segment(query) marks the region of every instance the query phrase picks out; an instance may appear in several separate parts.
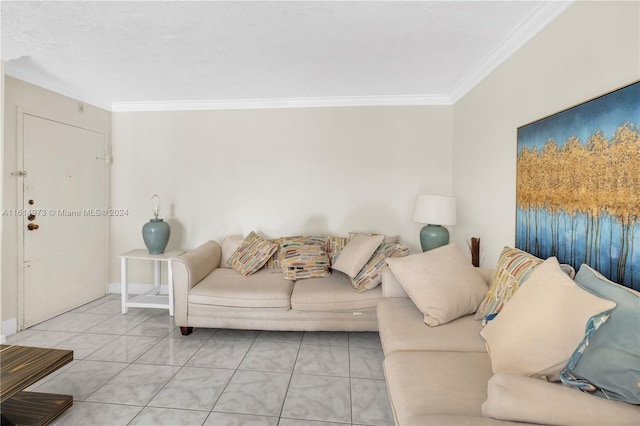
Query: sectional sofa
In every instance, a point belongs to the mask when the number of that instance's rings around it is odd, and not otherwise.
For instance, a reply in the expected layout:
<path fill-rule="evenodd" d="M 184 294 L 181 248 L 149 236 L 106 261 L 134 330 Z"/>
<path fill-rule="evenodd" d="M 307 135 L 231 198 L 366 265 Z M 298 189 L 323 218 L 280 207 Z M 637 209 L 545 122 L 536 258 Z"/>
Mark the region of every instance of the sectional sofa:
<path fill-rule="evenodd" d="M 245 274 L 224 265 L 233 263 L 234 246 L 211 241 L 173 260 L 176 323 L 187 336 L 194 327 L 276 330 L 379 331 L 384 353 L 384 372 L 396 425 L 493 425 L 514 424 L 581 425 L 640 425 L 640 326 L 640 294 L 610 282 L 585 266 L 572 281 L 575 270 L 552 259 L 542 260 L 516 249 L 505 248 L 494 270 L 475 268 L 455 244 L 411 256 L 406 249 L 389 256 L 395 244 L 382 245 L 383 236 L 361 238 L 375 245 L 356 263 L 338 261 L 348 249 L 334 251 L 331 261 L 318 261 L 314 254 L 311 264 L 323 271 L 311 278 L 307 269 L 295 265 L 288 271 L 284 258 L 292 253 L 299 255 L 304 247 L 319 245 L 331 253 L 331 243 L 309 241 L 279 257 L 279 267 L 254 265 L 255 271 Z M 374 249 L 385 262 L 374 262 L 380 279 L 356 290 L 356 277 L 372 268 L 362 266 Z M 253 254 L 244 258 L 245 266 L 255 263 Z M 326 263 L 336 268 L 328 273 Z M 595 363 L 595 373 L 587 367 Z M 579 387 L 593 394 L 580 392 Z"/>
<path fill-rule="evenodd" d="M 425 325 L 425 312 L 436 308 L 437 302 L 419 308 L 411 299 L 417 297 L 415 293 L 409 296 L 390 268 L 383 270 L 382 288 L 383 298 L 377 307 L 379 330 L 385 356 L 384 371 L 396 425 L 498 425 L 513 424 L 582 425 L 640 425 L 640 406 L 598 397 L 547 379 L 523 374 L 515 369 L 511 372 L 493 372 L 500 367 L 493 364 L 483 333 L 483 321 L 476 318 L 477 314 L 472 312 L 436 326 Z M 452 285 L 457 280 L 468 280 L 458 269 L 459 264 L 452 262 L 448 270 L 431 273 L 432 279 Z M 476 268 L 475 273 L 487 292 L 494 270 Z M 636 367 L 622 372 L 631 378 L 630 389 L 639 378 L 640 363 L 632 360 Z M 448 251 L 443 259 L 435 260 L 435 264 L 446 264 L 452 250 Z M 553 352 L 550 347 L 543 348 L 543 352 Z M 535 317 L 525 319 L 530 322 L 537 322 Z M 637 340 L 638 333 L 627 337 Z M 637 309 L 637 292 L 633 301 Z M 635 343 L 640 352 L 640 339 Z M 442 312 L 436 312 L 433 316 L 441 316 Z M 523 289 L 534 283 L 525 283 Z M 433 283 L 426 279 L 425 285 Z"/>

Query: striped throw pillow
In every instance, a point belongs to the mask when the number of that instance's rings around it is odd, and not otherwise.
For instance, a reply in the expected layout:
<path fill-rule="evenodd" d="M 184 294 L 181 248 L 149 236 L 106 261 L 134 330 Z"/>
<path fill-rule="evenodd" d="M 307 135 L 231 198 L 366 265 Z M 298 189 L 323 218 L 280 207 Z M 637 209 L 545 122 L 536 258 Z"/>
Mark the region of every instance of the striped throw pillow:
<path fill-rule="evenodd" d="M 280 261 L 280 248 L 283 238 L 277 238 L 270 240 L 272 243 L 276 244 L 277 248 L 273 255 L 268 259 L 266 266 L 267 269 L 277 269 L 281 268 Z"/>
<path fill-rule="evenodd" d="M 497 265 L 490 283 L 490 288 L 480 305 L 476 313 L 475 319 L 490 319 L 498 313 L 502 308 L 513 296 L 521 285 L 526 281 L 537 266 L 541 264 L 543 260 L 521 250 L 514 248 L 505 247 L 502 252 L 498 260 Z"/>
<path fill-rule="evenodd" d="M 232 255 L 228 262 L 231 267 L 242 275 L 247 276 L 257 272 L 264 265 L 277 249 L 277 245 L 260 237 L 252 231 Z"/>
<path fill-rule="evenodd" d="M 283 277 L 288 280 L 297 280 L 309 278 L 320 278 L 327 277 L 331 275 L 329 268 L 329 258 L 323 245 L 313 244 L 299 246 L 295 245 L 282 247 L 282 261 Z"/>
<path fill-rule="evenodd" d="M 327 236 L 323 235 L 315 235 L 311 236 L 298 236 L 282 237 L 276 240 L 279 244 L 277 252 L 277 261 L 274 262 L 274 265 L 279 265 L 276 267 L 283 267 L 283 255 L 285 250 L 292 247 L 300 247 L 306 245 L 316 245 L 321 246 L 326 249 L 327 240 Z"/>
<path fill-rule="evenodd" d="M 329 236 L 327 239 L 327 250 L 331 265 L 333 265 L 344 248 L 348 242 L 348 238 L 342 237 Z"/>
<path fill-rule="evenodd" d="M 403 257 L 409 255 L 409 247 L 399 244 L 391 244 L 383 242 L 378 248 L 356 276 L 352 279 L 352 283 L 355 289 L 359 292 L 373 289 L 381 283 L 382 279 L 382 270 L 387 264 L 387 258 Z"/>

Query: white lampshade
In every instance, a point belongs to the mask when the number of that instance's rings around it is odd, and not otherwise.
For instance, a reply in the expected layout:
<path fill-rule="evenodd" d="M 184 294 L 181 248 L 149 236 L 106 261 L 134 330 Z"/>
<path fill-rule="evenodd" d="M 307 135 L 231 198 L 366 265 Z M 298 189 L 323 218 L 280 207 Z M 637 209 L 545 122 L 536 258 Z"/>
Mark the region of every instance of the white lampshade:
<path fill-rule="evenodd" d="M 457 221 L 456 198 L 436 195 L 417 195 L 415 202 L 413 220 L 419 223 L 437 225 L 456 225 Z"/>

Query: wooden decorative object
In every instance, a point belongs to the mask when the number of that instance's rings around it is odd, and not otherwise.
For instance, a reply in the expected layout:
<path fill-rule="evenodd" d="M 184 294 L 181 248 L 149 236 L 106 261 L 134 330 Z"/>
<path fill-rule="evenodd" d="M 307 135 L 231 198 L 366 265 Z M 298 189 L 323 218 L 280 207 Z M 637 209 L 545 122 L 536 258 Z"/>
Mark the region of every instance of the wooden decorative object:
<path fill-rule="evenodd" d="M 471 257 L 472 263 L 474 267 L 479 267 L 480 263 L 480 238 L 478 237 L 472 237 L 471 240 Z"/>

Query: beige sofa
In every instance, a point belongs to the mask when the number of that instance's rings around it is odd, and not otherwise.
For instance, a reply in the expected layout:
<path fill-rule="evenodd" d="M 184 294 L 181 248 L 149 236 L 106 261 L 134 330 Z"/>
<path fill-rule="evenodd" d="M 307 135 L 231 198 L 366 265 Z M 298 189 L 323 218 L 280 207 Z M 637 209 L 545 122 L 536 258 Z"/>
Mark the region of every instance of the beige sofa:
<path fill-rule="evenodd" d="M 403 289 L 389 268 L 384 268 L 382 284 L 383 298 L 377 307 L 379 330 L 385 356 L 384 371 L 396 425 L 497 425 L 514 424 L 593 425 L 640 425 L 640 407 L 615 401 L 605 400 L 556 383 L 550 383 L 539 379 L 505 374 L 493 374 L 491 362 L 480 333 L 482 326 L 471 314 L 434 328 L 425 325 L 422 314 Z M 477 269 L 485 281 L 489 282 L 491 270 Z"/>
<path fill-rule="evenodd" d="M 174 283 L 175 321 L 184 335 L 189 335 L 194 327 L 250 329 L 290 331 L 377 331 L 376 306 L 382 298 L 381 287 L 360 293 L 355 291 L 348 276 L 338 271 L 333 271 L 330 277 L 304 279 L 296 282 L 285 280 L 280 269 L 262 269 L 251 276 L 242 276 L 233 269 L 220 267 L 222 252 L 220 245 L 214 241 L 210 241 L 172 261 Z"/>

